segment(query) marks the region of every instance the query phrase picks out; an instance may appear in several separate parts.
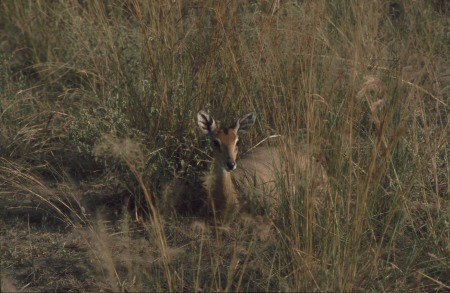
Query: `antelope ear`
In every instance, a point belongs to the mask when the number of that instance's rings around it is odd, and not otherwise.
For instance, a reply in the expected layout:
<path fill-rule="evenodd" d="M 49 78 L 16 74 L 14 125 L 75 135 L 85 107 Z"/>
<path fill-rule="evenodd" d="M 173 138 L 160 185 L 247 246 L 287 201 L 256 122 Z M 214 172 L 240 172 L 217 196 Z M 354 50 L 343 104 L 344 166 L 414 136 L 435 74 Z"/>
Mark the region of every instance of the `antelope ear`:
<path fill-rule="evenodd" d="M 238 134 L 239 135 L 245 134 L 248 130 L 250 128 L 253 126 L 256 120 L 256 114 L 255 112 L 251 112 L 241 117 L 236 123 L 234 127 L 234 129 Z"/>
<path fill-rule="evenodd" d="M 198 112 L 197 117 L 197 121 L 198 125 L 201 130 L 205 135 L 212 134 L 216 128 L 216 125 L 214 119 L 208 114 L 204 111 L 202 110 Z"/>

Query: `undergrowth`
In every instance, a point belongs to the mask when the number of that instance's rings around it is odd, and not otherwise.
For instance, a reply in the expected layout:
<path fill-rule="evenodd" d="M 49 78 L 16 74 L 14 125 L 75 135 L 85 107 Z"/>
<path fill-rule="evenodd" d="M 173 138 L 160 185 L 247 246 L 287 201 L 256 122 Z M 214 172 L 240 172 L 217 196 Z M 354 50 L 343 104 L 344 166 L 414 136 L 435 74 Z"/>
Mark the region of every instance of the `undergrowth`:
<path fill-rule="evenodd" d="M 4 0 L 0 5 L 0 195 L 3 204 L 1 260 L 2 289 L 148 291 L 442 291 L 450 289 L 449 139 L 449 5 L 444 1 L 239 1 L 224 2 L 206 1 L 16 1 Z M 275 215 L 240 213 L 231 222 L 216 226 L 200 212 L 204 195 L 200 180 L 211 160 L 210 152 L 195 123 L 196 113 L 203 108 L 225 126 L 249 111 L 257 112 L 257 125 L 242 141 L 242 151 L 275 133 L 285 138 L 268 142 L 274 145 L 306 143 L 319 150 L 315 155 L 328 173 L 329 188 L 319 210 L 309 200 L 310 189 L 279 185 L 283 198 Z M 56 248 L 53 258 L 64 257 L 61 268 L 77 268 L 56 276 L 40 253 L 31 252 Z M 32 207 L 44 217 L 55 217 L 32 231 Z M 53 239 L 54 247 L 32 239 Z M 56 225 L 62 234 L 45 230 Z M 18 237 L 14 231 L 25 231 L 25 238 Z"/>

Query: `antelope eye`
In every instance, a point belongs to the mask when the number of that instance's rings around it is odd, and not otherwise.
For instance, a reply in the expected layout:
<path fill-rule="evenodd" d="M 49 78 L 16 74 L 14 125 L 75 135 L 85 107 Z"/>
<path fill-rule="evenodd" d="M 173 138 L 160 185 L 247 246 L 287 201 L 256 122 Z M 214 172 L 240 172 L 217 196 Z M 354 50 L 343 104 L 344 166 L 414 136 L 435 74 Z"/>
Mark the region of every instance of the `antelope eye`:
<path fill-rule="evenodd" d="M 213 139 L 213 144 L 214 148 L 220 149 L 220 144 L 219 140 L 215 139 L 214 141 Z"/>

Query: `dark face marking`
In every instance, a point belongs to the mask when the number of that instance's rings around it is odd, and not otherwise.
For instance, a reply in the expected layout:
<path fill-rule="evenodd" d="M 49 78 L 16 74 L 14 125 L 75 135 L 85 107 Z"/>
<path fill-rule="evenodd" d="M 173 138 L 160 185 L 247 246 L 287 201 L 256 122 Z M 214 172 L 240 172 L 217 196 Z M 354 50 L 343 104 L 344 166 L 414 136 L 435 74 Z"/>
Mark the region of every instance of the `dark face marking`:
<path fill-rule="evenodd" d="M 237 152 L 236 143 L 238 139 L 238 135 L 234 129 L 230 128 L 231 129 L 221 129 L 217 131 L 213 137 L 213 145 L 216 140 L 220 141 L 220 147 L 214 149 L 216 150 L 215 154 L 217 162 L 220 162 L 221 166 L 227 171 L 233 171 L 236 167 L 236 160 Z"/>
<path fill-rule="evenodd" d="M 236 142 L 238 137 L 236 133 L 233 129 L 221 129 L 216 133 L 215 138 L 219 139 L 223 145 L 229 148 L 232 147 L 234 148 Z"/>

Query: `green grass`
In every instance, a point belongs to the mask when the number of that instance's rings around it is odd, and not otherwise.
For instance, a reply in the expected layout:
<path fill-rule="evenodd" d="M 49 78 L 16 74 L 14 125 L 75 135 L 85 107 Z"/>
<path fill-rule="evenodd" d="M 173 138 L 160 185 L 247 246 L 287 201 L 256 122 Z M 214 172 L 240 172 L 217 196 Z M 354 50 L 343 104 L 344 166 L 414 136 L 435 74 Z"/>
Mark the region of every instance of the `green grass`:
<path fill-rule="evenodd" d="M 4 0 L 0 5 L 0 187 L 1 274 L 2 290 L 58 291 L 62 290 L 153 291 L 445 291 L 450 289 L 449 120 L 449 5 L 444 1 L 239 1 L 52 1 Z M 313 205 L 310 187 L 300 188 L 298 181 L 287 187 L 280 181 L 281 202 L 274 214 L 260 212 L 239 214 L 229 223 L 218 225 L 197 213 L 202 194 L 200 179 L 212 157 L 196 125 L 196 113 L 203 108 L 224 125 L 253 110 L 258 116 L 255 128 L 242 141 L 242 150 L 275 133 L 285 138 L 272 140 L 271 144 L 311 144 L 327 172 L 330 188 L 319 207 Z"/>

